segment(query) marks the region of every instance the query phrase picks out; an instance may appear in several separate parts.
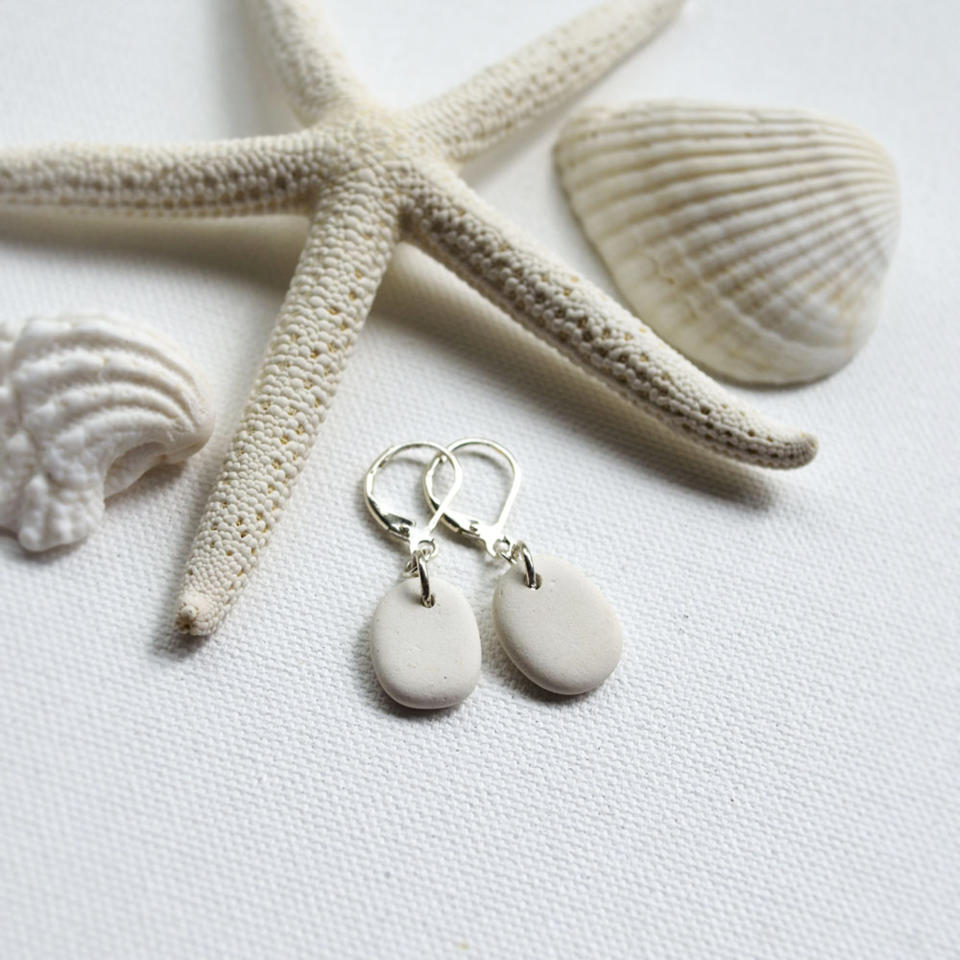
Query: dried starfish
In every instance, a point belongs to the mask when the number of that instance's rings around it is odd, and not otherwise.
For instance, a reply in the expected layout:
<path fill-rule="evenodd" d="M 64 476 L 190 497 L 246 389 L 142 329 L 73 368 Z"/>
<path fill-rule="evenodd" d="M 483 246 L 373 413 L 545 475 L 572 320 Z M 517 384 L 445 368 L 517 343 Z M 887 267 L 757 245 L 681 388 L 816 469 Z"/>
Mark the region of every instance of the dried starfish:
<path fill-rule="evenodd" d="M 449 92 L 414 108 L 391 112 L 377 104 L 354 77 L 321 20 L 297 0 L 262 0 L 263 16 L 284 85 L 305 128 L 292 134 L 191 145 L 142 147 L 64 145 L 0 151 L 0 204 L 144 215 L 209 216 L 301 212 L 310 218 L 308 237 L 235 438 L 204 512 L 187 566 L 177 614 L 179 628 L 198 635 L 214 630 L 250 575 L 303 466 L 341 376 L 345 358 L 367 314 L 396 244 L 402 239 L 417 244 L 534 333 L 602 379 L 644 411 L 721 455 L 769 467 L 798 467 L 815 456 L 816 440 L 747 408 L 668 347 L 623 307 L 545 252 L 479 199 L 456 174 L 456 167 L 487 149 L 552 104 L 588 84 L 629 50 L 653 34 L 674 14 L 683 0 L 608 0 Z"/>

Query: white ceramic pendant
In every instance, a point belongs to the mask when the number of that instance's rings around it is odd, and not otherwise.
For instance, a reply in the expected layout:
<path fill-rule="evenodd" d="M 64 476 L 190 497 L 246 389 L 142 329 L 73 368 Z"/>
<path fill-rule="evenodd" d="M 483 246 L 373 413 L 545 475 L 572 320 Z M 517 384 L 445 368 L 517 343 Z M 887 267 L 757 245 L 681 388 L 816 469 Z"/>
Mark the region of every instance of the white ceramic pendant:
<path fill-rule="evenodd" d="M 374 669 L 382 688 L 398 703 L 416 709 L 441 709 L 461 703 L 473 690 L 479 679 L 481 663 L 481 648 L 478 629 L 472 609 L 461 591 L 447 581 L 431 577 L 430 582 L 435 603 L 429 607 L 424 606 L 420 597 L 420 583 L 416 578 L 403 580 L 387 592 L 376 608 L 371 629 L 371 651 Z"/>
<path fill-rule="evenodd" d="M 493 602 L 494 623 L 501 642 L 512 661 L 531 681 L 551 692 L 567 695 L 581 694 L 596 688 L 612 673 L 620 659 L 623 642 L 622 628 L 613 609 L 597 587 L 578 569 L 564 560 L 550 556 L 536 556 L 533 562 L 540 582 L 537 590 L 527 586 L 522 564 L 515 564 L 498 581 Z"/>

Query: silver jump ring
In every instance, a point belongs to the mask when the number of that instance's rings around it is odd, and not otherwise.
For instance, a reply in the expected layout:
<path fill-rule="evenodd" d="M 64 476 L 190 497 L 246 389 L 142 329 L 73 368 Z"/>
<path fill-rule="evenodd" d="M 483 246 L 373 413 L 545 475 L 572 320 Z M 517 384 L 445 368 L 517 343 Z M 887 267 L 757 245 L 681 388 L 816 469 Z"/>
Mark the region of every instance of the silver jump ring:
<path fill-rule="evenodd" d="M 524 567 L 525 583 L 528 588 L 537 589 L 540 584 L 539 578 L 536 572 L 531 552 L 524 542 L 518 541 L 514 546 L 512 553 L 513 553 L 516 560 L 517 553 L 523 562 Z"/>
<path fill-rule="evenodd" d="M 435 602 L 435 598 L 432 593 L 429 578 L 427 566 L 427 560 L 421 551 L 417 551 L 414 556 L 414 560 L 416 565 L 416 571 L 420 584 L 420 598 L 423 606 L 429 608 L 433 606 Z"/>
<path fill-rule="evenodd" d="M 541 583 L 540 578 L 536 571 L 532 555 L 526 544 L 522 541 L 511 542 L 507 537 L 501 537 L 494 544 L 494 551 L 496 555 L 513 565 L 522 560 L 524 568 L 525 583 L 528 588 L 538 589 Z"/>

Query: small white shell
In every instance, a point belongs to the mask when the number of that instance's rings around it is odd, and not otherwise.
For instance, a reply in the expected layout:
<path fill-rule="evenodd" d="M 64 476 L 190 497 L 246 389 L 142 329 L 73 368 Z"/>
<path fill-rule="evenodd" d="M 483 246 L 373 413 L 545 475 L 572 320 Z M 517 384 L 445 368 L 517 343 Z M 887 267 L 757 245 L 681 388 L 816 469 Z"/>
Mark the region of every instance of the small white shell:
<path fill-rule="evenodd" d="M 856 128 L 809 112 L 740 107 L 685 101 L 653 101 L 616 110 L 590 109 L 577 115 L 561 132 L 555 155 L 562 182 L 577 216 L 632 308 L 664 338 L 696 362 L 732 378 L 756 384 L 810 381 L 839 369 L 859 350 L 875 326 L 883 280 L 895 243 L 900 213 L 896 176 L 884 149 Z"/>
<path fill-rule="evenodd" d="M 153 333 L 121 319 L 89 312 L 0 324 L 0 527 L 14 531 L 25 549 L 36 551 L 81 540 L 95 528 L 103 513 L 104 499 L 126 488 L 155 465 L 180 461 L 203 446 L 213 430 L 212 406 L 190 365 L 174 347 Z"/>

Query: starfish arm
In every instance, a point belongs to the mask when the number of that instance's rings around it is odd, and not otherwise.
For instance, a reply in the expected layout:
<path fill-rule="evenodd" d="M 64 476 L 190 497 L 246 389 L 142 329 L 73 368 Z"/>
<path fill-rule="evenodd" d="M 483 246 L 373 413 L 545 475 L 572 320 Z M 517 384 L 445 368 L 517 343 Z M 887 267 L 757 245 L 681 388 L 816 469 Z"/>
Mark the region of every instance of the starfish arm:
<path fill-rule="evenodd" d="M 451 163 L 464 163 L 510 134 L 513 130 L 558 101 L 588 86 L 630 51 L 659 30 L 677 11 L 684 0 L 608 0 L 528 45 L 504 61 L 491 66 L 449 92 L 408 111 L 415 128 L 440 139 L 443 154 Z"/>
<path fill-rule="evenodd" d="M 327 192 L 313 217 L 308 237 L 240 425 L 202 517 L 187 564 L 178 604 L 177 625 L 182 630 L 199 636 L 212 632 L 246 583 L 299 476 L 339 382 L 346 355 L 364 321 L 396 243 L 397 217 L 392 199 L 367 177 L 360 176 Z"/>
<path fill-rule="evenodd" d="M 260 15 L 271 47 L 278 74 L 298 117 L 307 124 L 315 123 L 341 108 L 351 107 L 369 100 L 369 95 L 351 69 L 323 17 L 309 0 L 259 0 Z"/>
<path fill-rule="evenodd" d="M 421 173 L 409 191 L 411 202 L 400 221 L 405 235 L 516 320 L 670 428 L 721 455 L 765 467 L 788 468 L 807 464 L 817 452 L 815 437 L 783 425 L 748 407 L 687 361 L 614 300 L 542 251 L 490 208 L 448 169 Z"/>
<path fill-rule="evenodd" d="M 0 150 L 0 207 L 51 207 L 71 211 L 135 215 L 214 216 L 309 208 L 324 169 L 322 147 L 306 133 L 193 145 L 132 147 L 116 145 L 87 145 L 69 144 Z"/>

